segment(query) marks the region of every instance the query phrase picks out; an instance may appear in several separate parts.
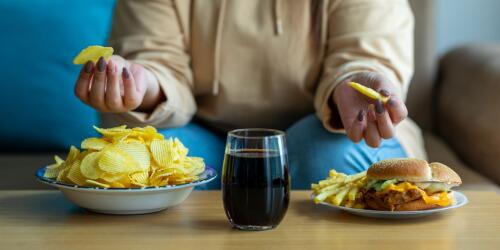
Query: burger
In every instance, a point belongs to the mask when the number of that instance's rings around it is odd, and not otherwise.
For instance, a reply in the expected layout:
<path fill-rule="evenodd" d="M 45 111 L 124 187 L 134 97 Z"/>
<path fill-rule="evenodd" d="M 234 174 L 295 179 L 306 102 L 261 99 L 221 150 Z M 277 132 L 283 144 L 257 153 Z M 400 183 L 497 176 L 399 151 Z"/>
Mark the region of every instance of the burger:
<path fill-rule="evenodd" d="M 362 198 L 367 207 L 374 210 L 407 211 L 423 210 L 448 206 L 454 202 L 453 193 L 450 189 L 454 187 L 459 186 L 462 182 L 458 174 L 445 165 L 437 162 L 429 163 L 427 161 L 419 159 L 406 159 L 393 159 L 383 160 L 372 165 L 367 171 L 367 181 L 365 186 L 362 191 Z"/>

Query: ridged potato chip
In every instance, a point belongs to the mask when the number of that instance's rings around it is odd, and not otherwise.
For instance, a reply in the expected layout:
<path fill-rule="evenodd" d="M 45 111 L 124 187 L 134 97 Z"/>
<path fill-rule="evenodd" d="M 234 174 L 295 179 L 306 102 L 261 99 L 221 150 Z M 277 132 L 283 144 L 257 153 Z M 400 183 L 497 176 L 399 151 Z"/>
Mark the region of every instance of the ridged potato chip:
<path fill-rule="evenodd" d="M 54 155 L 55 164 L 58 165 L 62 165 L 65 161 L 60 158 L 60 157 L 56 155 L 55 157 Z"/>
<path fill-rule="evenodd" d="M 151 152 L 153 158 L 160 167 L 165 167 L 173 164 L 174 160 L 174 153 L 172 149 L 172 144 L 173 144 L 172 140 L 160 140 L 156 139 L 151 142 L 150 148 Z"/>
<path fill-rule="evenodd" d="M 56 178 L 59 174 L 59 173 L 64 167 L 64 165 L 50 164 L 52 165 L 47 166 L 46 170 L 44 174 L 44 177 L 49 178 Z"/>
<path fill-rule="evenodd" d="M 71 163 L 78 158 L 78 157 L 80 153 L 80 149 L 79 151 L 76 147 L 72 146 L 71 145 L 70 150 L 66 159 L 66 163 L 70 164 Z"/>
<path fill-rule="evenodd" d="M 98 164 L 99 157 L 101 156 L 101 152 L 92 152 L 83 158 L 80 168 L 81 168 L 81 172 L 86 178 L 94 180 L 100 178 L 103 172 L 99 167 Z"/>
<path fill-rule="evenodd" d="M 97 62 L 101 56 L 102 57 L 106 60 L 107 60 L 112 56 L 114 51 L 112 47 L 106 47 L 94 45 L 95 46 L 89 46 L 82 50 L 80 52 L 73 60 L 74 65 L 75 64 L 84 64 L 90 61 L 97 63 Z"/>
<path fill-rule="evenodd" d="M 47 166 L 46 170 L 44 174 L 44 177 L 49 178 L 56 178 L 59 174 L 60 171 L 65 167 L 64 163 L 66 163 L 58 156 L 56 156 L 54 157 L 55 163 L 48 166 Z"/>
<path fill-rule="evenodd" d="M 80 186 L 84 186 L 86 183 L 86 179 L 81 172 L 80 167 L 81 161 L 79 160 L 75 160 L 77 161 L 74 161 L 67 174 L 67 179 Z"/>
<path fill-rule="evenodd" d="M 56 180 L 59 182 L 71 182 L 66 179 L 66 173 L 69 169 L 69 167 L 66 167 L 60 171 L 57 176 Z"/>
<path fill-rule="evenodd" d="M 132 184 L 139 186 L 147 186 L 149 181 L 149 175 L 147 171 L 144 171 L 140 172 L 136 172 L 129 175 L 130 179 Z"/>
<path fill-rule="evenodd" d="M 116 147 L 111 147 L 104 151 L 103 151 L 101 156 L 98 162 L 99 168 L 103 171 L 110 173 L 128 173 L 142 170 L 139 162 L 138 162 L 132 157 L 120 149 Z"/>
<path fill-rule="evenodd" d="M 115 182 L 119 182 L 123 181 L 124 178 L 128 178 L 128 174 L 124 173 L 119 174 L 113 173 L 103 172 L 103 173 L 100 178 L 101 179 L 106 182 L 109 183 Z"/>
<path fill-rule="evenodd" d="M 150 166 L 150 154 L 148 149 L 146 145 L 137 141 L 133 141 L 129 142 L 120 142 L 114 146 L 116 147 L 124 152 L 130 156 L 137 162 L 139 163 L 142 170 L 144 171 L 148 171 Z"/>
<path fill-rule="evenodd" d="M 92 185 L 90 186 L 94 186 L 102 188 L 108 188 L 112 187 L 108 184 L 93 180 L 86 180 L 86 183 Z"/>
<path fill-rule="evenodd" d="M 125 188 L 128 186 L 124 186 L 126 185 L 120 182 L 111 182 L 110 184 L 109 182 L 110 187 L 115 188 Z"/>
<path fill-rule="evenodd" d="M 164 136 L 162 134 L 158 133 L 156 129 L 155 128 L 150 126 L 145 126 L 147 127 L 141 128 L 137 127 L 132 129 L 132 137 L 134 138 L 138 138 L 142 140 L 149 146 L 152 140 L 164 140 Z"/>
<path fill-rule="evenodd" d="M 82 149 L 86 149 L 101 150 L 106 146 L 110 144 L 111 143 L 101 138 L 88 138 L 83 141 L 82 140 L 81 147 Z"/>
<path fill-rule="evenodd" d="M 205 165 L 202 158 L 188 156 L 189 151 L 176 137 L 165 140 L 163 135 L 157 132 L 155 128 L 150 126 L 129 129 L 124 126 L 110 128 L 94 128 L 103 136 L 99 138 L 88 138 L 81 142 L 82 151 L 72 146 L 65 161 L 56 156 L 55 163 L 46 168 L 45 177 L 50 178 L 55 178 L 59 181 L 82 186 L 89 186 L 107 188 L 122 188 L 156 186 L 172 185 L 195 181 L 200 173 L 204 172 Z"/>

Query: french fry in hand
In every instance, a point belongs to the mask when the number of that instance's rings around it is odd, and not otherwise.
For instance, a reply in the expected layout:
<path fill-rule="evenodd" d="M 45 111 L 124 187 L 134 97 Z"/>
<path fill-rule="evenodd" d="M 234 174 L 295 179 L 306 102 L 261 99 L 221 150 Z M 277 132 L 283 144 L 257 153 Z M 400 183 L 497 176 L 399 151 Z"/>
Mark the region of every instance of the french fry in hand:
<path fill-rule="evenodd" d="M 370 88 L 355 82 L 349 82 L 349 85 L 353 88 L 355 89 L 362 94 L 370 98 L 375 100 L 379 100 L 385 103 L 389 100 L 389 97 L 385 96 L 382 95 L 373 89 Z"/>

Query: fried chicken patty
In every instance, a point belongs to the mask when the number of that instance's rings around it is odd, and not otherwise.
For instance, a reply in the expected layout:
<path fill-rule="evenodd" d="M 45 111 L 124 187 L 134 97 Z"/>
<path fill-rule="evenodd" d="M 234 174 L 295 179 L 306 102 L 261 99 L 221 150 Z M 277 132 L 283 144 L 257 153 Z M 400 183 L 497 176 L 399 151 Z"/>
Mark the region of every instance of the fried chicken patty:
<path fill-rule="evenodd" d="M 392 211 L 396 210 L 399 205 L 412 201 L 420 199 L 422 197 L 420 193 L 417 189 L 411 189 L 404 192 L 398 192 L 392 190 L 388 192 L 377 192 L 373 189 L 367 190 L 369 191 L 364 190 L 363 197 L 365 203 L 369 208 L 379 210 L 387 210 Z"/>

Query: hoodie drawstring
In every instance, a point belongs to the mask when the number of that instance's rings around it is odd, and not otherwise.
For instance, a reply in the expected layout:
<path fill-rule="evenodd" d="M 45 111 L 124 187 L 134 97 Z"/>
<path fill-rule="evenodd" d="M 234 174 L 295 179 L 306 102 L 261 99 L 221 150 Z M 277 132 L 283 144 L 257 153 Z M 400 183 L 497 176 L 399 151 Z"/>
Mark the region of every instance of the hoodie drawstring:
<path fill-rule="evenodd" d="M 282 34 L 283 34 L 283 23 L 281 17 L 281 0 L 274 0 L 274 10 L 275 32 L 278 36 Z"/>
<path fill-rule="evenodd" d="M 219 9 L 219 13 L 216 30 L 215 44 L 214 53 L 214 78 L 212 86 L 212 94 L 216 96 L 219 92 L 220 78 L 220 61 L 221 39 L 222 35 L 224 18 L 225 18 L 226 0 L 221 0 Z"/>
<path fill-rule="evenodd" d="M 321 8 L 318 14 L 321 15 L 321 23 L 318 25 L 321 25 L 320 34 L 320 58 L 324 57 L 327 40 L 327 28 L 328 18 L 326 13 L 327 7 L 327 1 L 323 0 L 321 4 Z"/>

